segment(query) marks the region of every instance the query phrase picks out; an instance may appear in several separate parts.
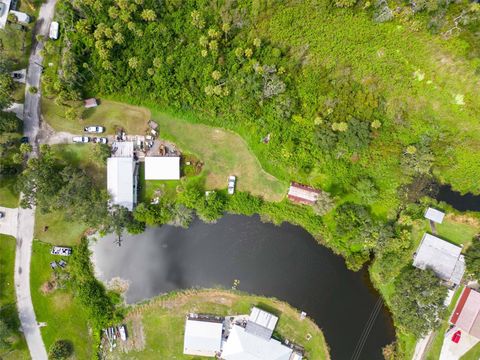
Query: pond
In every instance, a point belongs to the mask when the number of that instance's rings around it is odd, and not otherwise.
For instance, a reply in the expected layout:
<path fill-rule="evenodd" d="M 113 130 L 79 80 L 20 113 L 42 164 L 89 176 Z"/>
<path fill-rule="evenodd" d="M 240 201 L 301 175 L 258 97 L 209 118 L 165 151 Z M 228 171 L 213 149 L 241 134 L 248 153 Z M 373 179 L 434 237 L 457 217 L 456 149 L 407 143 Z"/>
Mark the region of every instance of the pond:
<path fill-rule="evenodd" d="M 436 196 L 436 200 L 445 202 L 449 204 L 457 210 L 462 211 L 480 211 L 480 195 L 474 195 L 471 193 L 467 193 L 463 195 L 459 192 L 453 190 L 450 185 L 441 185 Z"/>
<path fill-rule="evenodd" d="M 383 359 L 381 348 L 394 340 L 395 335 L 390 316 L 377 293 L 370 287 L 367 271 L 353 272 L 346 269 L 343 259 L 317 243 L 310 234 L 300 227 L 289 224 L 278 226 L 261 222 L 258 216 L 251 217 L 232 215 L 227 215 L 214 224 L 206 224 L 196 219 L 188 229 L 166 226 L 148 229 L 141 235 L 125 236 L 120 247 L 114 243 L 116 238 L 111 235 L 101 239 L 93 245 L 93 258 L 100 278 L 105 281 L 118 277 L 129 281 L 130 285 L 126 295 L 127 302 L 132 303 L 174 290 L 196 287 L 231 287 L 235 280 L 240 280 L 238 289 L 250 293 L 278 298 L 307 313 L 323 330 L 331 350 L 332 359 L 351 359 L 363 333 L 367 334 L 361 354 L 357 359 Z"/>

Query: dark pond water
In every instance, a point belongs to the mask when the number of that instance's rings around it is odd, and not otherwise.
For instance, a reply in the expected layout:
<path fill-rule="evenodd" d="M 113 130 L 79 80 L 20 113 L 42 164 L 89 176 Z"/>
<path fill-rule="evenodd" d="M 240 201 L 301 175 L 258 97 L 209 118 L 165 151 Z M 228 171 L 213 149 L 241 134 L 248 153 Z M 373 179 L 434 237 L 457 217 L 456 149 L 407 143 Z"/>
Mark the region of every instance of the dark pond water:
<path fill-rule="evenodd" d="M 460 211 L 480 211 L 480 195 L 473 195 L 472 193 L 468 193 L 464 195 L 456 191 L 452 190 L 451 185 L 442 185 L 439 189 L 436 199 L 439 201 L 443 201 L 449 204 L 454 208 Z"/>
<path fill-rule="evenodd" d="M 366 272 L 352 272 L 346 269 L 344 261 L 326 248 L 317 244 L 310 234 L 301 228 L 288 224 L 278 226 L 262 223 L 258 216 L 250 217 L 227 215 L 212 226 L 196 220 L 188 229 L 171 227 L 151 228 L 141 235 L 125 237 L 120 248 L 115 244 L 112 236 L 100 239 L 93 247 L 95 261 L 102 280 L 120 277 L 131 282 L 125 299 L 131 303 L 177 289 L 220 286 L 230 288 L 236 278 L 240 281 L 239 289 L 251 293 L 274 297 L 286 301 L 295 307 L 308 313 L 324 331 L 333 359 L 351 359 L 364 328 L 372 326 L 359 359 L 371 360 L 382 359 L 381 348 L 394 340 L 394 332 L 389 314 L 382 306 L 374 322 L 368 323 L 376 304 L 380 305 L 379 295 L 370 288 Z"/>

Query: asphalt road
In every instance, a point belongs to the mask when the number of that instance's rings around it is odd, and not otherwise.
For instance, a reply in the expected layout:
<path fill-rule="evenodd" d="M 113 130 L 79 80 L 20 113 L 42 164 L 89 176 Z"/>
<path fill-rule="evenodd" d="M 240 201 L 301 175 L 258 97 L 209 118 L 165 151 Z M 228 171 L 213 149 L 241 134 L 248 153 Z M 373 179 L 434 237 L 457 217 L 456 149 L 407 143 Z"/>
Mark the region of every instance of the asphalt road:
<path fill-rule="evenodd" d="M 35 216 L 35 209 L 25 209 L 19 208 L 18 215 L 17 237 L 14 280 L 17 299 L 17 305 L 22 328 L 31 356 L 33 360 L 47 360 L 47 353 L 36 318 L 31 298 L 30 279 L 30 268 Z M 26 94 L 24 106 L 24 135 L 29 137 L 34 150 L 32 156 L 36 156 L 39 142 L 38 134 L 40 126 L 40 77 L 43 69 L 42 65 L 43 59 L 40 53 L 43 47 L 43 43 L 34 41 L 30 55 L 26 81 Z M 47 39 L 49 32 L 49 28 L 54 15 L 56 0 L 47 0 L 41 7 L 34 31 L 34 36 L 41 34 Z M 31 93 L 28 89 L 35 86 L 39 92 Z"/>

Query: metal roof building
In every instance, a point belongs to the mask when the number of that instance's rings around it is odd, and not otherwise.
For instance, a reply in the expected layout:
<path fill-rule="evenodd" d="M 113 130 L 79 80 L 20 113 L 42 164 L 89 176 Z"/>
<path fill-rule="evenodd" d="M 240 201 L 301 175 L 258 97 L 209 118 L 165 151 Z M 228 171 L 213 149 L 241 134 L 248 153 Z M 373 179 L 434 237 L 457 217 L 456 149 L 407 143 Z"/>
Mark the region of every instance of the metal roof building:
<path fill-rule="evenodd" d="M 278 317 L 271 314 L 256 307 L 253 307 L 247 323 L 245 331 L 264 338 L 266 339 L 270 339 L 277 323 Z"/>
<path fill-rule="evenodd" d="M 293 350 L 289 347 L 282 344 L 273 338 L 267 339 L 255 335 L 246 331 L 246 329 L 238 325 L 234 325 L 231 330 L 228 339 L 224 344 L 221 358 L 225 360 L 290 360 L 293 354 Z"/>
<path fill-rule="evenodd" d="M 436 209 L 432 208 L 429 207 L 426 211 L 424 215 L 425 218 L 434 222 L 441 224 L 443 221 L 445 215 L 446 214 Z"/>
<path fill-rule="evenodd" d="M 146 156 L 145 159 L 145 180 L 180 180 L 180 157 L 160 156 Z"/>
<path fill-rule="evenodd" d="M 320 191 L 309 186 L 304 185 L 294 182 L 292 182 L 289 189 L 287 197 L 292 201 L 297 202 L 302 204 L 311 205 L 315 204 L 318 198 Z"/>
<path fill-rule="evenodd" d="M 471 335 L 479 339 L 480 339 L 480 293 L 470 288 L 465 287 L 457 303 L 454 311 L 450 320 L 450 322 Z"/>
<path fill-rule="evenodd" d="M 221 350 L 222 338 L 223 322 L 213 321 L 209 320 L 195 319 L 188 317 L 187 318 L 185 326 L 184 345 L 184 354 L 200 356 L 208 356 L 212 357 L 218 354 Z"/>
<path fill-rule="evenodd" d="M 111 145 L 114 156 L 107 159 L 107 188 L 112 197 L 111 203 L 125 207 L 131 211 L 137 203 L 137 175 L 138 169 L 133 157 L 133 142 L 119 142 Z"/>
<path fill-rule="evenodd" d="M 462 248 L 430 234 L 426 233 L 423 238 L 414 256 L 413 266 L 423 270 L 427 269 L 432 269 L 439 278 L 452 283 L 456 285 L 459 284 L 463 276 L 465 269 L 465 261 L 463 255 L 461 253 Z"/>

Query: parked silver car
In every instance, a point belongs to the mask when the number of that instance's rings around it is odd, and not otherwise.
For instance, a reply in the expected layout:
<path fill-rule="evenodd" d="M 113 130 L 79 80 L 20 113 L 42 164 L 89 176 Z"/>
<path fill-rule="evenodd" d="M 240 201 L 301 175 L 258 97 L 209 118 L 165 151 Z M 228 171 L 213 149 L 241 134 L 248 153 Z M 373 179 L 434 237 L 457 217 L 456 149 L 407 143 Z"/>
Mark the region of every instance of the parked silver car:
<path fill-rule="evenodd" d="M 103 133 L 105 130 L 105 128 L 101 126 L 88 126 L 84 128 L 84 131 L 90 133 Z"/>
<path fill-rule="evenodd" d="M 108 143 L 108 139 L 105 137 L 95 137 L 93 140 L 95 143 L 106 144 Z"/>
<path fill-rule="evenodd" d="M 72 139 L 74 143 L 86 143 L 90 142 L 90 138 L 86 136 L 74 136 Z"/>

